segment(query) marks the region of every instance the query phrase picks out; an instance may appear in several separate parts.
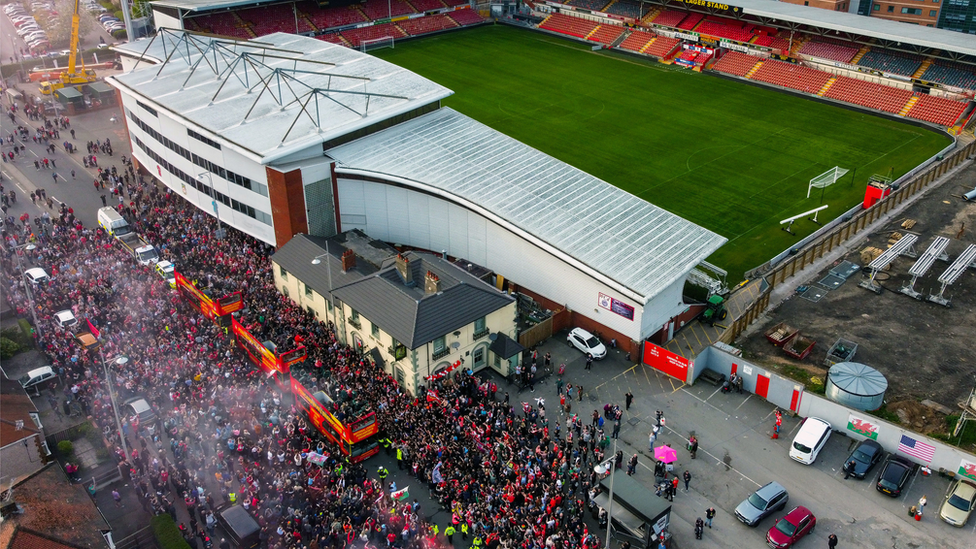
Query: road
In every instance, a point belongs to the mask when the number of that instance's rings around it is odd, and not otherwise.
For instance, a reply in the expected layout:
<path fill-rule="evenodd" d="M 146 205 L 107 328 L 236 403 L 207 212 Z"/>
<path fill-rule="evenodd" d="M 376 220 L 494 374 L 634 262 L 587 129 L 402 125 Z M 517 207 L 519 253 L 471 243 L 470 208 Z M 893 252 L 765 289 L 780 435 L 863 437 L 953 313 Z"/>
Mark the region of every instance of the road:
<path fill-rule="evenodd" d="M 814 465 L 805 467 L 787 458 L 789 444 L 799 424 L 799 418 L 784 417 L 784 433 L 779 440 L 770 440 L 773 409 L 769 403 L 753 395 L 724 394 L 705 382 L 689 387 L 640 365 L 635 365 L 616 351 L 589 371 L 583 369 L 583 358 L 557 336 L 546 342 L 539 352 L 552 351 L 555 364 L 567 363 L 566 382 L 584 385 L 588 397 L 573 410 L 586 416 L 591 408 L 600 409 L 606 401 L 621 404 L 628 389 L 636 396 L 632 407 L 625 415 L 619 445 L 628 459 L 635 451 L 641 455 L 636 478 L 652 493 L 653 477 L 647 442 L 656 409 L 665 411 L 666 429 L 658 442 L 684 449 L 686 438 L 693 431 L 700 441 L 698 460 L 690 460 L 687 451 L 680 450 L 675 472 L 690 471 L 693 477 L 690 492 L 680 491 L 673 505 L 671 530 L 679 547 L 762 547 L 766 530 L 775 523 L 771 517 L 752 530 L 738 522 L 732 513 L 736 505 L 760 485 L 776 479 L 790 491 L 790 506 L 805 505 L 819 518 L 815 534 L 797 543 L 799 549 L 824 547 L 828 533 L 837 533 L 841 548 L 858 547 L 869 549 L 931 548 L 976 549 L 976 517 L 963 529 L 951 528 L 937 517 L 949 481 L 936 475 L 913 478 L 901 498 L 890 498 L 875 491 L 874 480 L 880 467 L 866 481 L 844 480 L 840 469 L 853 441 L 835 432 Z M 86 140 L 112 138 L 116 156 L 110 158 L 100 155 L 100 165 L 107 167 L 130 153 L 124 125 L 111 123 L 111 116 L 122 118 L 117 108 L 76 116 L 72 122 L 81 152 L 72 155 L 56 152 L 57 170 L 34 170 L 33 158 L 45 156 L 41 146 L 28 141 L 26 158 L 1 165 L 5 188 L 16 188 L 19 200 L 9 211 L 15 218 L 25 211 L 36 217 L 42 211 L 27 199 L 28 192 L 42 186 L 59 202 L 66 202 L 86 225 L 94 226 L 103 191 L 93 189 L 94 170 L 86 170 L 80 162 Z M 712 530 L 706 530 L 703 541 L 693 541 L 693 523 L 710 505 L 719 510 Z M 921 522 L 909 518 L 907 510 L 924 494 L 930 503 Z M 540 384 L 532 398 L 543 396 L 557 402 L 554 384 Z M 513 395 L 512 401 L 529 400 L 528 395 Z M 52 171 L 63 177 L 55 186 Z M 502 390 L 515 391 L 501 380 Z M 70 169 L 76 170 L 76 178 L 71 180 Z M 10 131 L 5 123 L 4 136 Z"/>

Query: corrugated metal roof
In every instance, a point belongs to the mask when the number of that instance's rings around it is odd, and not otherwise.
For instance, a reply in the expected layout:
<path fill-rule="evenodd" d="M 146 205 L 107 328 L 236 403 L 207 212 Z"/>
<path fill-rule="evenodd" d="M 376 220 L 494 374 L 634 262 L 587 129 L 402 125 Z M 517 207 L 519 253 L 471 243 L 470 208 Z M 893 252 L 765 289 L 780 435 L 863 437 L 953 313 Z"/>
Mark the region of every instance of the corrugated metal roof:
<path fill-rule="evenodd" d="M 909 24 L 878 18 L 791 4 L 772 0 L 736 0 L 729 5 L 741 7 L 746 14 L 820 27 L 825 27 L 864 36 L 971 55 L 976 55 L 976 40 L 973 36 L 958 32 Z"/>
<path fill-rule="evenodd" d="M 276 3 L 277 2 L 264 2 L 252 0 L 156 0 L 151 3 L 156 6 L 175 8 L 181 9 L 187 11 L 209 11 L 214 9 L 251 6 L 258 6 Z"/>
<path fill-rule="evenodd" d="M 483 209 L 602 275 L 647 301 L 675 282 L 726 242 L 725 238 L 617 188 L 597 178 L 511 138 L 447 107 L 326 152 L 339 162 L 337 172 L 389 175 L 439 189 L 452 199 L 463 201 Z"/>
<path fill-rule="evenodd" d="M 885 376 L 872 367 L 860 363 L 850 362 L 844 362 L 833 365 L 828 372 L 829 381 L 839 389 L 850 394 L 860 396 L 872 396 L 879 395 L 885 392 L 888 386 Z"/>
<path fill-rule="evenodd" d="M 277 33 L 248 41 L 235 41 L 166 31 L 157 35 L 152 43 L 141 41 L 119 51 L 157 61 L 171 56 L 164 66 L 144 64 L 127 73 L 112 77 L 107 81 L 150 104 L 186 120 L 193 129 L 200 128 L 216 141 L 227 144 L 258 162 L 266 164 L 369 125 L 437 101 L 453 94 L 450 90 L 403 68 L 353 49 L 306 37 L 283 33 Z M 227 44 L 220 52 L 210 51 L 205 61 L 191 69 L 211 42 Z M 274 70 L 285 71 L 303 84 L 271 76 Z M 255 56 L 247 62 L 239 62 L 237 52 L 248 52 Z M 311 88 L 327 90 L 307 100 Z M 279 57 L 261 56 L 262 48 L 277 48 L 269 53 Z M 267 91 L 259 84 L 261 78 L 270 82 Z M 182 44 L 180 54 L 172 55 L 174 48 Z M 294 68 L 309 73 L 290 73 Z M 307 101 L 305 114 L 300 106 Z"/>
<path fill-rule="evenodd" d="M 404 254 L 409 260 L 414 286 L 405 286 L 394 264 L 374 274 L 334 290 L 335 296 L 395 338 L 409 349 L 414 349 L 446 335 L 514 302 L 512 297 L 495 289 L 439 257 L 427 254 L 409 252 Z M 424 277 L 428 270 L 440 277 L 441 290 L 435 294 L 425 294 Z"/>

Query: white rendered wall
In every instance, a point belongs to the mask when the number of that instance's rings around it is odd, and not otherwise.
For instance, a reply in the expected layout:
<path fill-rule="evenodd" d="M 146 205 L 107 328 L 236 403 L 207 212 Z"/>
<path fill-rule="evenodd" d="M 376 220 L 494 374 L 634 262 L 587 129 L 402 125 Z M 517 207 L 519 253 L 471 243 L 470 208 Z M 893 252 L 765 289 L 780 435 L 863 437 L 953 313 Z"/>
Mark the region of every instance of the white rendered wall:
<path fill-rule="evenodd" d="M 337 177 L 341 230 L 361 229 L 371 237 L 397 244 L 404 244 L 437 252 L 444 250 L 451 256 L 460 257 L 484 266 L 505 277 L 635 340 L 640 340 L 655 333 L 672 317 L 685 309 L 680 296 L 684 280 L 675 283 L 646 305 L 613 289 L 610 285 L 581 271 L 572 265 L 478 214 L 443 199 L 393 185 L 343 178 L 340 173 Z M 597 305 L 601 292 L 635 308 L 633 321 Z M 640 266 L 621 266 L 621 268 L 640 268 Z"/>
<path fill-rule="evenodd" d="M 172 141 L 199 156 L 261 184 L 267 187 L 267 177 L 264 167 L 224 146 L 219 150 L 188 136 L 186 126 L 168 116 L 160 109 L 155 117 L 136 104 L 136 98 L 121 90 L 122 105 L 147 125 Z M 227 181 L 216 174 L 211 173 L 167 147 L 145 132 L 126 115 L 126 122 L 131 136 L 139 138 L 145 146 L 177 168 L 193 177 L 205 172 L 210 175 L 203 177 L 202 181 L 224 195 L 270 215 L 271 210 L 270 201 L 268 197 Z M 135 158 L 154 176 L 171 189 L 208 214 L 214 216 L 213 198 L 198 190 L 170 172 L 150 157 L 133 141 L 131 147 Z M 276 241 L 273 226 L 265 223 L 218 202 L 218 209 L 221 222 L 238 229 L 260 240 L 273 245 Z"/>

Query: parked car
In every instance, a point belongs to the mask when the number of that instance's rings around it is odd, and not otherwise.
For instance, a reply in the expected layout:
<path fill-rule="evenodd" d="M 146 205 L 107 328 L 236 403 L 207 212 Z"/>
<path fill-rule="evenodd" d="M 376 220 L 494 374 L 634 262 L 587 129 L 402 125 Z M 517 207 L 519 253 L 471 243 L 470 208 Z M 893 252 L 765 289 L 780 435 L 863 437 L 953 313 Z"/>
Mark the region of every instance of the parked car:
<path fill-rule="evenodd" d="M 850 475 L 862 480 L 872 468 L 884 458 L 885 452 L 882 446 L 874 440 L 866 439 L 858 443 L 852 452 L 844 462 L 844 467 L 853 460 L 854 468 Z"/>
<path fill-rule="evenodd" d="M 976 505 L 976 483 L 965 479 L 958 479 L 951 484 L 944 501 L 940 509 L 940 518 L 949 524 L 957 527 L 961 527 L 965 526 L 971 513 Z"/>
<path fill-rule="evenodd" d="M 79 323 L 77 319 L 71 310 L 64 310 L 55 314 L 55 323 L 61 328 L 69 331 L 74 329 Z"/>
<path fill-rule="evenodd" d="M 878 491 L 886 494 L 892 497 L 898 497 L 911 475 L 915 469 L 915 464 L 904 457 L 892 454 L 888 456 L 880 473 L 876 487 Z"/>
<path fill-rule="evenodd" d="M 127 417 L 138 416 L 140 427 L 144 428 L 149 432 L 150 436 L 155 434 L 157 423 L 157 417 L 155 412 L 145 397 L 137 396 L 126 400 L 123 407 L 124 413 Z"/>
<path fill-rule="evenodd" d="M 807 417 L 794 438 L 789 455 L 792 459 L 807 465 L 813 464 L 831 434 L 832 428 L 830 423 L 817 417 Z"/>
<path fill-rule="evenodd" d="M 777 482 L 773 481 L 761 487 L 738 505 L 735 510 L 736 518 L 751 527 L 755 526 L 769 515 L 784 508 L 788 501 L 789 497 L 787 490 Z"/>
<path fill-rule="evenodd" d="M 56 377 L 56 374 L 51 366 L 45 366 L 30 371 L 18 380 L 23 389 L 27 389 L 38 386 Z"/>
<path fill-rule="evenodd" d="M 603 359 L 606 355 L 606 348 L 600 340 L 582 328 L 574 328 L 569 334 L 567 338 L 568 344 L 574 347 L 597 360 Z"/>
<path fill-rule="evenodd" d="M 40 268 L 32 268 L 26 270 L 24 276 L 25 280 L 35 285 L 48 282 L 50 278 L 44 269 Z"/>
<path fill-rule="evenodd" d="M 816 525 L 816 517 L 806 507 L 798 506 L 781 519 L 777 520 L 775 525 L 768 532 L 766 538 L 768 546 L 777 549 L 785 549 L 791 547 L 800 539 L 813 531 Z"/>

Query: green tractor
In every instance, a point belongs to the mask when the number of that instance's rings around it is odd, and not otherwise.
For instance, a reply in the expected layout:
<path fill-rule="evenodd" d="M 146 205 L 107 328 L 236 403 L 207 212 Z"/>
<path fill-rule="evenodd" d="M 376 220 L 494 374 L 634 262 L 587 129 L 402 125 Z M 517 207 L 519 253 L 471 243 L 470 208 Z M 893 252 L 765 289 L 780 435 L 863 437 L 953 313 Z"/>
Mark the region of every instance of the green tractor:
<path fill-rule="evenodd" d="M 707 323 L 713 327 L 716 321 L 724 320 L 727 316 L 728 312 L 725 306 L 725 300 L 721 295 L 715 294 L 708 298 L 705 311 L 701 315 L 701 320 Z"/>

